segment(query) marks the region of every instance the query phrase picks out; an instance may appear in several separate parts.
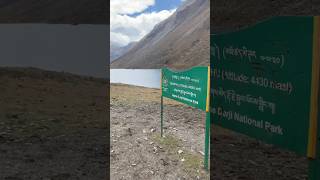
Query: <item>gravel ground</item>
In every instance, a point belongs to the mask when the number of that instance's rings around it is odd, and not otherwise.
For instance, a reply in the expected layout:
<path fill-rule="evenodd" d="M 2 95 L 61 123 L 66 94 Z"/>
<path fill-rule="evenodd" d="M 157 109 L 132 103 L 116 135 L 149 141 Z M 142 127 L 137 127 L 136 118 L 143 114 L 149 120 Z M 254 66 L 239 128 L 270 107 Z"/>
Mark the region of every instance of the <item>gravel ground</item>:
<path fill-rule="evenodd" d="M 209 179 L 209 173 L 203 169 L 204 133 L 204 129 L 205 113 L 198 110 L 167 99 L 165 99 L 164 118 L 164 133 L 166 137 L 162 139 L 159 137 L 160 125 L 160 90 L 115 84 L 111 84 L 111 91 L 111 179 L 160 179 Z M 211 126 L 211 178 L 219 180 L 239 179 L 250 180 L 268 180 L 272 179 L 276 180 L 307 179 L 308 163 L 306 158 L 298 156 L 294 153 L 260 142 L 254 139 L 222 128 L 217 126 Z M 179 154 L 179 149 L 184 152 Z"/>
<path fill-rule="evenodd" d="M 106 179 L 108 152 L 107 128 L 106 123 L 107 119 L 106 112 L 106 85 L 105 81 L 89 78 L 85 78 L 62 73 L 49 72 L 36 69 L 6 68 L 0 68 L 0 180 L 22 180 L 26 179 L 35 180 L 63 180 L 84 179 L 97 180 Z"/>
<path fill-rule="evenodd" d="M 111 85 L 111 105 L 110 109 L 111 115 L 111 179 L 124 179 L 128 180 L 133 179 L 172 180 L 181 179 L 209 179 L 209 172 L 203 169 L 204 136 L 204 127 L 205 113 L 200 111 L 171 101 L 166 99 L 164 110 L 164 138 L 160 137 L 160 102 L 159 90 L 121 85 Z"/>

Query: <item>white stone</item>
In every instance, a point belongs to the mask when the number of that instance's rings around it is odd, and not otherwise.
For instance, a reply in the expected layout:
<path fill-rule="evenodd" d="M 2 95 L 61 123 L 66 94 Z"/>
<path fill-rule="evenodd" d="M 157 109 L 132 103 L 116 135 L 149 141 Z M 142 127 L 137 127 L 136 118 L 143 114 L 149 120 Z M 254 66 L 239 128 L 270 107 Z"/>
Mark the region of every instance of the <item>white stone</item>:
<path fill-rule="evenodd" d="M 199 152 L 200 154 L 204 156 L 205 155 L 204 152 L 200 151 Z"/>

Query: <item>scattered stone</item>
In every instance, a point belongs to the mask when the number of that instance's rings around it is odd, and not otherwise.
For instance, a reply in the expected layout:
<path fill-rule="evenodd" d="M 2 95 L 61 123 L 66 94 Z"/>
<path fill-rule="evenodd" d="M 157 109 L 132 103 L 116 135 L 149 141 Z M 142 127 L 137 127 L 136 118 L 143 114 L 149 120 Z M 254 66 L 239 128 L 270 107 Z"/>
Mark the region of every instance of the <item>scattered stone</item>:
<path fill-rule="evenodd" d="M 200 154 L 204 156 L 205 155 L 204 152 L 200 151 L 198 151 Z"/>
<path fill-rule="evenodd" d="M 174 165 L 178 165 L 178 160 L 172 160 L 172 164 Z"/>
<path fill-rule="evenodd" d="M 154 154 L 157 153 L 158 150 L 157 147 L 154 146 L 153 148 L 153 152 Z"/>
<path fill-rule="evenodd" d="M 186 160 L 183 158 L 182 157 L 181 162 L 184 162 Z"/>
<path fill-rule="evenodd" d="M 161 160 L 163 165 L 165 166 L 169 164 L 169 163 L 164 160 L 165 159 L 159 159 Z"/>
<path fill-rule="evenodd" d="M 146 130 L 144 128 L 143 131 L 144 135 L 146 132 Z"/>
<path fill-rule="evenodd" d="M 138 165 L 134 163 L 132 164 L 131 165 L 131 166 L 135 166 Z"/>
<path fill-rule="evenodd" d="M 183 150 L 178 150 L 178 154 L 182 154 L 183 152 Z"/>
<path fill-rule="evenodd" d="M 248 162 L 256 166 L 257 166 L 259 165 L 255 162 L 251 160 L 248 160 Z"/>
<path fill-rule="evenodd" d="M 132 136 L 132 131 L 129 127 L 127 130 L 129 134 L 129 136 Z"/>
<path fill-rule="evenodd" d="M 144 140 L 148 141 L 148 138 L 146 137 L 144 137 Z"/>
<path fill-rule="evenodd" d="M 155 143 L 153 142 L 148 143 L 151 145 L 152 145 Z"/>
<path fill-rule="evenodd" d="M 154 132 L 156 131 L 155 128 L 153 128 L 149 131 Z"/>

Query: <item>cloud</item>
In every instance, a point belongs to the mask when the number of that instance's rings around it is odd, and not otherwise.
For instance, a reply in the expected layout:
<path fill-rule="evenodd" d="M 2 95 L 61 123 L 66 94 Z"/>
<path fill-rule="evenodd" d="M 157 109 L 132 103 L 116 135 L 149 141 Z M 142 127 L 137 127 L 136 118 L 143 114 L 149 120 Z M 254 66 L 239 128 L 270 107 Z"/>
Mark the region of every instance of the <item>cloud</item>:
<path fill-rule="evenodd" d="M 154 0 L 111 0 L 110 3 L 111 7 L 110 20 L 110 25 L 111 37 L 110 41 L 113 45 L 120 46 L 124 46 L 133 41 L 137 41 L 139 40 L 152 30 L 155 25 L 167 18 L 173 13 L 174 13 L 175 9 L 169 10 L 164 10 L 157 12 L 145 13 L 141 13 L 145 10 L 150 6 L 154 6 L 155 2 Z M 136 13 L 140 13 L 136 16 L 129 16 Z"/>
<path fill-rule="evenodd" d="M 110 0 L 110 8 L 111 14 L 115 13 L 116 14 L 129 14 L 138 13 L 143 11 L 149 7 L 155 5 L 155 0 Z"/>

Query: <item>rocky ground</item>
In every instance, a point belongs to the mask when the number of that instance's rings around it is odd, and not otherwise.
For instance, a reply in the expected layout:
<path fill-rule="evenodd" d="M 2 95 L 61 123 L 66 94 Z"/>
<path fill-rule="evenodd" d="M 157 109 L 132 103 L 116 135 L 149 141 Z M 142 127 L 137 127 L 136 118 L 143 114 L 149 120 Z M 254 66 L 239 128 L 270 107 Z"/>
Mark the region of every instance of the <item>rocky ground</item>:
<path fill-rule="evenodd" d="M 306 180 L 308 176 L 308 161 L 306 158 L 298 156 L 294 153 L 264 143 L 240 134 L 223 129 L 219 127 L 212 127 L 212 145 L 211 151 L 213 155 L 211 158 L 211 177 L 214 179 L 219 179 L 228 180 L 230 179 L 243 180 Z"/>
<path fill-rule="evenodd" d="M 111 103 L 110 107 L 111 119 L 111 179 L 143 179 L 160 180 L 164 179 L 168 180 L 173 179 L 209 179 L 209 173 L 203 169 L 204 133 L 204 125 L 205 113 L 195 109 L 167 99 L 165 99 L 164 118 L 164 132 L 165 138 L 160 138 L 160 91 L 156 89 L 143 88 L 139 87 L 116 84 L 111 84 Z M 307 159 L 300 157 L 295 154 L 258 141 L 243 135 L 232 132 L 216 126 L 212 126 L 211 163 L 211 178 L 219 180 L 239 179 L 248 180 L 266 180 L 307 179 Z"/>
<path fill-rule="evenodd" d="M 110 106 L 111 120 L 111 170 L 110 168 L 111 179 L 135 180 L 148 179 L 152 180 L 201 179 L 209 179 L 209 172 L 203 169 L 204 135 L 204 127 L 205 113 L 169 100 L 165 98 L 164 115 L 164 138 L 160 137 L 160 95 L 159 90 L 123 85 L 112 84 L 111 87 L 111 102 Z"/>
<path fill-rule="evenodd" d="M 36 69 L 6 68 L 0 68 L 0 179 L 9 180 L 18 180 L 31 179 L 39 180 L 44 179 L 48 180 L 99 179 L 106 179 L 106 175 L 108 152 L 107 148 L 108 144 L 107 138 L 106 91 L 107 88 L 105 80 L 76 76 L 64 73 L 49 72 Z"/>
<path fill-rule="evenodd" d="M 29 1 L 21 0 L 0 0 L 0 23 L 43 23 L 66 24 L 109 24 L 109 19 L 107 15 L 110 14 L 109 5 L 108 1 L 102 0 L 96 0 L 94 1 L 88 0 L 33 0 Z"/>
<path fill-rule="evenodd" d="M 320 14 L 320 1 L 312 0 L 283 0 L 279 1 L 275 0 L 243 0 L 239 1 L 231 0 L 214 0 L 210 2 L 210 9 L 211 15 L 210 30 L 212 34 L 218 33 L 222 33 L 230 31 L 235 31 L 250 26 L 267 19 L 272 17 L 279 16 L 314 16 Z"/>

